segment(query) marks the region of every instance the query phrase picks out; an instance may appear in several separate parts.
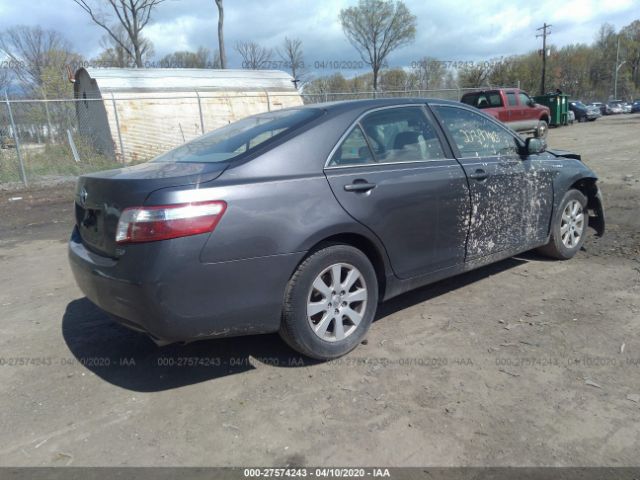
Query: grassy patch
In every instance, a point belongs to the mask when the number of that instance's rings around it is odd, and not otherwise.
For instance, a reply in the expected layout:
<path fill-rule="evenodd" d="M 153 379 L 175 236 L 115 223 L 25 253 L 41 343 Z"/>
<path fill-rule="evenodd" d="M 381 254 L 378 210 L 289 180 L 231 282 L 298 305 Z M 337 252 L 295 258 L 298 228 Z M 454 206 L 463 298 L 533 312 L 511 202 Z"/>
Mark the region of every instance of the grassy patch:
<path fill-rule="evenodd" d="M 28 181 L 38 181 L 53 177 L 68 176 L 76 176 L 86 173 L 122 167 L 122 164 L 118 163 L 112 158 L 99 154 L 89 147 L 81 144 L 77 145 L 80 161 L 76 162 L 69 146 L 65 144 L 27 144 L 21 146 L 22 157 Z M 22 182 L 16 148 L 0 149 L 0 183 L 17 182 Z"/>

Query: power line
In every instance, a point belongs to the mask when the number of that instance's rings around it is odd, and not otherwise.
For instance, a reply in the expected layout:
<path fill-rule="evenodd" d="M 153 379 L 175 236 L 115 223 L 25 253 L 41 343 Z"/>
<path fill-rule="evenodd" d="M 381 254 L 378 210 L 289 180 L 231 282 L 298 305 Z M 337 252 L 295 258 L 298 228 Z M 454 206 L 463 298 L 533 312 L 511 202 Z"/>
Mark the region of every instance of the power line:
<path fill-rule="evenodd" d="M 536 35 L 536 38 L 542 37 L 543 41 L 542 54 L 543 61 L 541 82 L 540 95 L 545 95 L 546 60 L 547 56 L 546 41 L 547 36 L 551 34 L 549 30 L 552 25 L 548 24 L 545 22 L 542 27 L 538 28 L 537 27 L 537 31 L 542 31 L 542 33 Z"/>

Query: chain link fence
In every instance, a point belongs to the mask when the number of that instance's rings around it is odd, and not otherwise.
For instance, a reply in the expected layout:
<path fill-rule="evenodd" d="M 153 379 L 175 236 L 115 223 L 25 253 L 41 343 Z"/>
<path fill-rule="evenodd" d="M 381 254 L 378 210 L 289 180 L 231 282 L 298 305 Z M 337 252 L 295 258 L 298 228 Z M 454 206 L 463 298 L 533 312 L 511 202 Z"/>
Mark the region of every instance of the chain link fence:
<path fill-rule="evenodd" d="M 4 98 L 0 110 L 0 189 L 18 189 L 26 186 L 43 184 L 47 185 L 70 181 L 85 173 L 141 163 L 202 134 L 250 114 L 297 105 L 360 99 L 406 97 L 416 97 L 458 100 L 467 89 L 447 89 L 443 90 L 407 90 L 368 92 L 320 92 L 297 94 L 268 94 L 235 96 L 232 101 L 225 95 L 197 93 L 180 94 L 170 93 L 159 96 L 108 96 L 97 98 L 34 100 Z"/>
<path fill-rule="evenodd" d="M 92 144 L 79 134 L 79 119 L 76 113 L 76 100 L 5 100 L 0 115 L 0 188 L 11 189 L 38 183 L 54 183 L 70 180 L 83 173 L 118 167 L 118 163 L 113 156 L 105 155 L 94 148 Z"/>

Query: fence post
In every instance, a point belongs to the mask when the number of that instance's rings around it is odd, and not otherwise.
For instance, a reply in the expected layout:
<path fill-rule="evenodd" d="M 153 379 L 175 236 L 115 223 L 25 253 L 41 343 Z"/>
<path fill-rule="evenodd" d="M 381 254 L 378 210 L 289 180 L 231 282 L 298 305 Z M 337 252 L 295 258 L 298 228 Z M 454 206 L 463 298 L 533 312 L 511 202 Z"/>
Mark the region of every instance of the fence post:
<path fill-rule="evenodd" d="M 41 88 L 42 92 L 44 101 L 44 105 L 47 121 L 48 129 L 48 134 L 47 136 L 50 141 L 53 137 L 53 129 L 47 99 L 46 94 L 44 90 L 44 88 Z"/>
<path fill-rule="evenodd" d="M 70 129 L 67 129 L 67 134 L 68 140 L 74 159 L 78 164 L 80 161 L 79 155 Z"/>
<path fill-rule="evenodd" d="M 112 103 L 113 105 L 117 132 L 120 145 L 121 152 L 122 158 L 122 162 L 124 165 L 125 161 L 125 153 L 119 122 L 119 120 L 115 98 L 113 92 L 111 92 Z"/>
<path fill-rule="evenodd" d="M 271 112 L 271 102 L 269 92 L 265 89 L 263 89 L 265 93 L 267 101 L 268 112 Z"/>
<path fill-rule="evenodd" d="M 17 156 L 19 163 L 22 180 L 25 187 L 28 187 L 28 183 L 25 170 L 20 147 L 19 138 L 18 134 L 14 120 L 10 103 L 8 97 L 7 90 L 5 87 L 5 98 L 7 107 L 9 114 L 12 130 Z"/>
<path fill-rule="evenodd" d="M 204 125 L 202 108 L 201 103 L 201 99 L 197 90 L 195 90 L 196 95 L 197 97 L 199 112 L 200 121 L 201 129 L 201 133 L 204 134 Z"/>

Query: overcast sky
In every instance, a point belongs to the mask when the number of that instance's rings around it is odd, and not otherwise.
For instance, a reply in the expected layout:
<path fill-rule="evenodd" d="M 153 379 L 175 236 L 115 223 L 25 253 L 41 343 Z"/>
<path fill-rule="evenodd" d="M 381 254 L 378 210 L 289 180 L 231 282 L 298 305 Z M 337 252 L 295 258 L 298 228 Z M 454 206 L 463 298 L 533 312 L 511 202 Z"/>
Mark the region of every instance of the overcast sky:
<path fill-rule="evenodd" d="M 575 42 L 591 43 L 602 22 L 612 23 L 617 29 L 640 17 L 640 0 L 428 0 L 404 0 L 417 19 L 417 33 L 415 42 L 392 53 L 388 60 L 391 66 L 407 65 L 427 55 L 443 60 L 476 61 L 517 54 L 540 48 L 541 40 L 536 38 L 536 28 L 546 22 L 552 24 L 550 42 L 559 46 Z M 230 67 L 240 67 L 242 61 L 232 47 L 237 41 L 252 40 L 269 47 L 277 47 L 286 36 L 300 38 L 303 43 L 306 65 L 312 64 L 316 61 L 344 61 L 359 60 L 358 54 L 344 37 L 338 19 L 339 9 L 356 4 L 356 0 L 225 0 L 225 36 Z M 217 50 L 217 11 L 214 0 L 167 0 L 157 8 L 145 33 L 153 42 L 157 58 L 176 50 L 194 50 L 201 46 Z M 104 32 L 71 0 L 0 0 L 0 29 L 19 24 L 35 25 L 58 30 L 68 37 L 75 49 L 87 58 L 95 57 L 100 50 L 99 41 Z"/>

